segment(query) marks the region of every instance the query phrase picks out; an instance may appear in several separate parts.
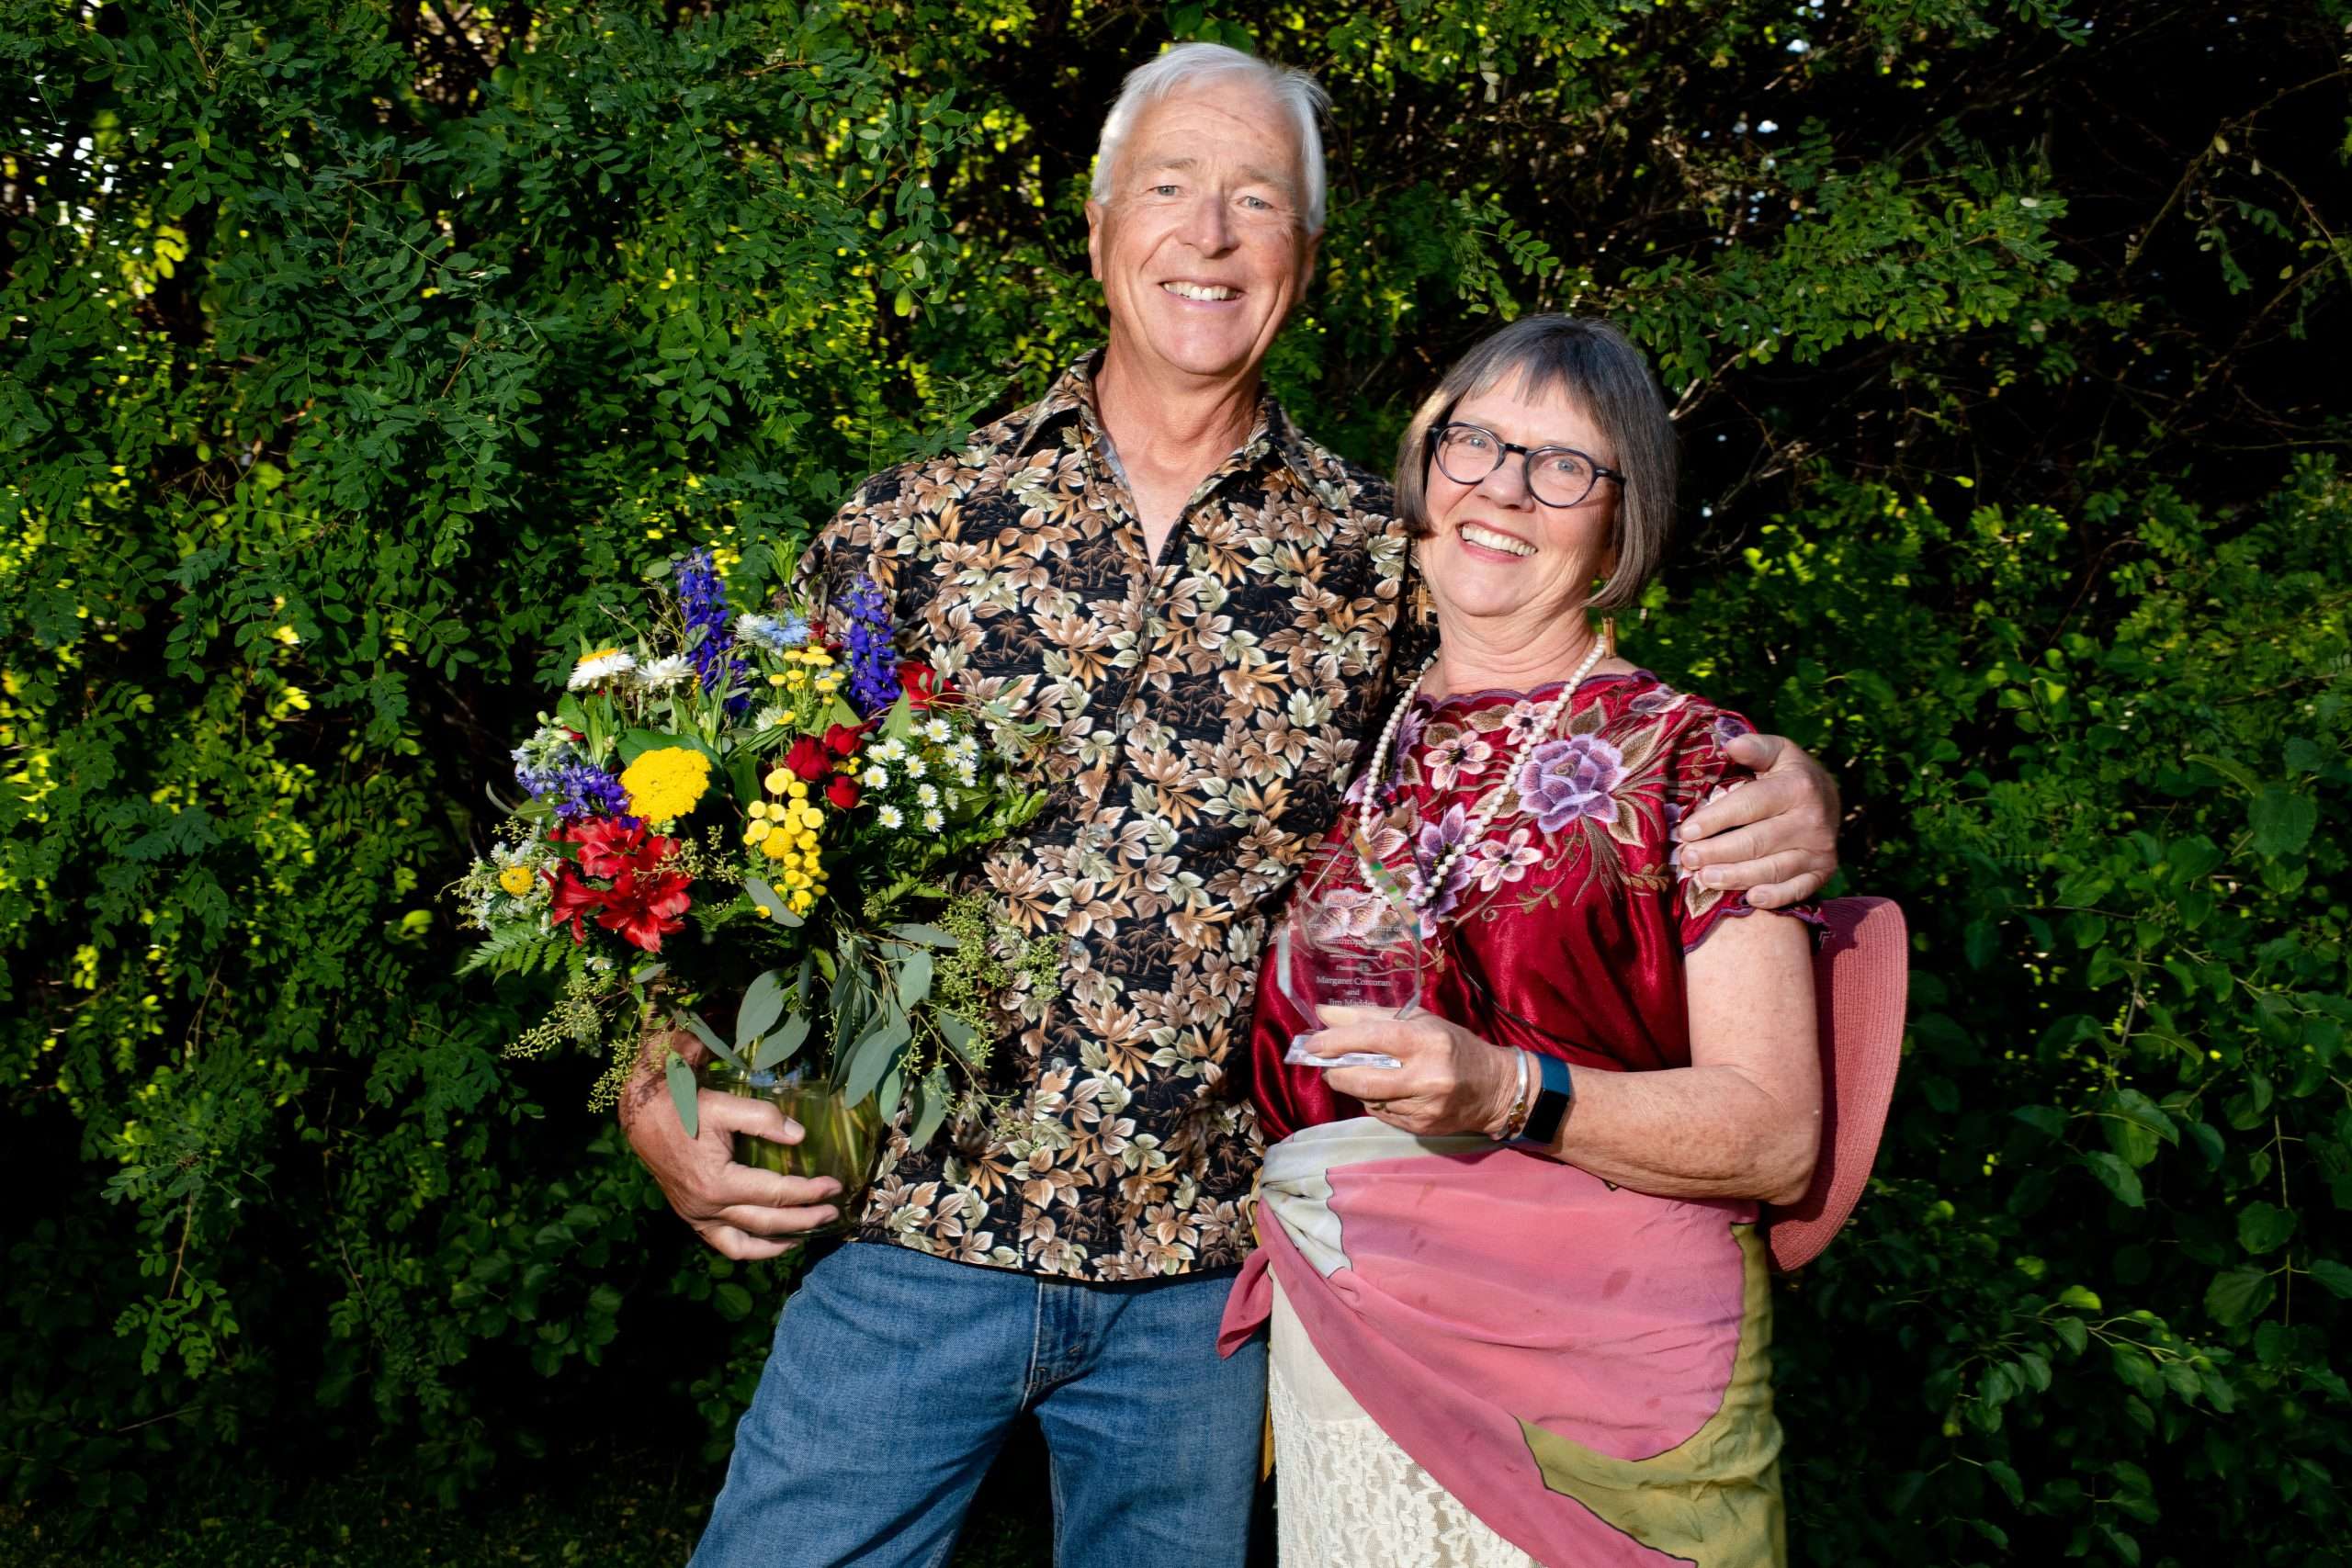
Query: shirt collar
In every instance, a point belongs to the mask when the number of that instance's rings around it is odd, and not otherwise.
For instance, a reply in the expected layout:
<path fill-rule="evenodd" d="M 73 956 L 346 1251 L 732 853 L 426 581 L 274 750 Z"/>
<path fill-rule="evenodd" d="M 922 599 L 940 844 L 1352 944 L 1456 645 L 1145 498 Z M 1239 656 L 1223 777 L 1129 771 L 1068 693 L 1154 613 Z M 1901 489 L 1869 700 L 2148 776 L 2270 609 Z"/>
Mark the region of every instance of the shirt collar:
<path fill-rule="evenodd" d="M 1011 454 L 1015 459 L 1026 455 L 1048 429 L 1071 417 L 1081 419 L 1091 430 L 1101 432 L 1099 413 L 1094 401 L 1094 378 L 1102 355 L 1099 349 L 1069 366 L 1057 377 L 1043 400 L 1034 406 L 1029 421 L 1014 444 Z M 1302 487 L 1312 490 L 1315 466 L 1304 436 L 1270 391 L 1261 391 L 1257 418 L 1243 449 L 1254 462 L 1271 452 L 1288 467 Z"/>

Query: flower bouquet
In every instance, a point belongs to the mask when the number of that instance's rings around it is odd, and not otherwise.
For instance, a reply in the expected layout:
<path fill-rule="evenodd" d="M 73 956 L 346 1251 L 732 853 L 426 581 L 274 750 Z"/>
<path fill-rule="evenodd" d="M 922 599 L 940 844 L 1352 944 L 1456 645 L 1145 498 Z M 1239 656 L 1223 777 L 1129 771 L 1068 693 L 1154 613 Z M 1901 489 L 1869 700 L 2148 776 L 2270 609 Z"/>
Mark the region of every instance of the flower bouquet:
<path fill-rule="evenodd" d="M 992 921 L 984 893 L 956 890 L 956 874 L 972 852 L 1030 821 L 1045 798 L 1016 782 L 1028 732 L 939 682 L 928 664 L 897 662 L 883 594 L 861 581 L 829 622 L 783 594 L 757 611 L 735 612 L 711 554 L 698 551 L 653 573 L 675 581 L 641 632 L 580 652 L 552 714 L 513 752 L 522 799 L 508 803 L 493 844 L 454 889 L 469 924 L 484 933 L 459 970 L 556 977 L 555 1003 L 511 1048 L 531 1055 L 570 1042 L 599 1051 L 607 1064 L 591 1105 L 609 1104 L 636 1072 L 643 1043 L 657 1032 L 684 1031 L 702 1043 L 724 1088 L 778 1100 L 807 1131 L 800 1146 L 741 1138 L 738 1157 L 797 1174 L 835 1174 L 848 1199 L 868 1179 L 881 1129 L 910 1101 L 910 1140 L 927 1143 L 951 1111 L 979 1099 L 998 997 L 1023 973 L 1050 986 L 1055 954 Z M 697 1133 L 696 1074 L 675 1050 L 667 1051 L 666 1080 L 689 1136 Z M 704 1015 L 711 998 L 733 997 L 731 1025 L 723 1035 Z"/>

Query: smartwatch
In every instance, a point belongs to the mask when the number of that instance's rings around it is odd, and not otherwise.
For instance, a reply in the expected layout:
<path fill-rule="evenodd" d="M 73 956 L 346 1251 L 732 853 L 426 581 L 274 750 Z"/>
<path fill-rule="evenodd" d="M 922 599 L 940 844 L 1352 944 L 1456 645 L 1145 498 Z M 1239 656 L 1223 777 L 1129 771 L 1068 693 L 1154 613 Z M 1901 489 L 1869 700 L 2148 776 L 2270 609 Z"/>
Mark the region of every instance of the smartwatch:
<path fill-rule="evenodd" d="M 1542 1077 L 1522 1129 L 1510 1142 L 1547 1149 L 1554 1144 L 1575 1094 L 1569 1064 L 1549 1054 L 1532 1053 Z"/>

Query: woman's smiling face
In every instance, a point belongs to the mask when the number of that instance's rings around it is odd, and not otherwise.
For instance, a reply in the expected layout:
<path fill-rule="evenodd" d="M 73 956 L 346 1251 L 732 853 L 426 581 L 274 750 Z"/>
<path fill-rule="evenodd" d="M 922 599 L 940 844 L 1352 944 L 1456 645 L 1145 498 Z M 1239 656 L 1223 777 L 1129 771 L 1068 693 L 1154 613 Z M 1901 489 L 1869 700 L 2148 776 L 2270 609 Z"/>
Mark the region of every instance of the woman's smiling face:
<path fill-rule="evenodd" d="M 1450 616 L 1504 622 L 1525 620 L 1531 634 L 1586 604 L 1595 580 L 1613 569 L 1617 484 L 1603 478 L 1577 505 L 1559 507 L 1544 504 L 1529 491 L 1523 457 L 1510 452 L 1495 470 L 1475 483 L 1459 482 L 1430 458 L 1423 494 L 1431 535 L 1416 545 L 1419 567 L 1442 622 Z M 1523 378 L 1514 375 L 1464 399 L 1453 411 L 1450 423 L 1479 426 L 1505 442 L 1531 449 L 1557 446 L 1574 448 L 1604 468 L 1615 468 L 1617 456 L 1593 418 L 1559 385 L 1532 395 Z"/>

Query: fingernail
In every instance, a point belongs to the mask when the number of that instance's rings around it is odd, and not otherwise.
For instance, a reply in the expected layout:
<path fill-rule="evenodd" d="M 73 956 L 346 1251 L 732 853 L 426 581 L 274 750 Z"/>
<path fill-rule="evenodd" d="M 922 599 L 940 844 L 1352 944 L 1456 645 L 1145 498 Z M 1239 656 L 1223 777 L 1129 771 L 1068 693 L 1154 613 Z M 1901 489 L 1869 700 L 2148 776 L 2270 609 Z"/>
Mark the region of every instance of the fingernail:
<path fill-rule="evenodd" d="M 1691 842 L 1699 836 L 1691 825 L 1686 823 L 1678 827 L 1675 831 L 1676 840 L 1682 842 Z"/>
<path fill-rule="evenodd" d="M 1704 886 L 1712 889 L 1721 887 L 1724 884 L 1724 874 L 1720 868 L 1703 868 L 1699 874 L 1699 879 Z"/>

